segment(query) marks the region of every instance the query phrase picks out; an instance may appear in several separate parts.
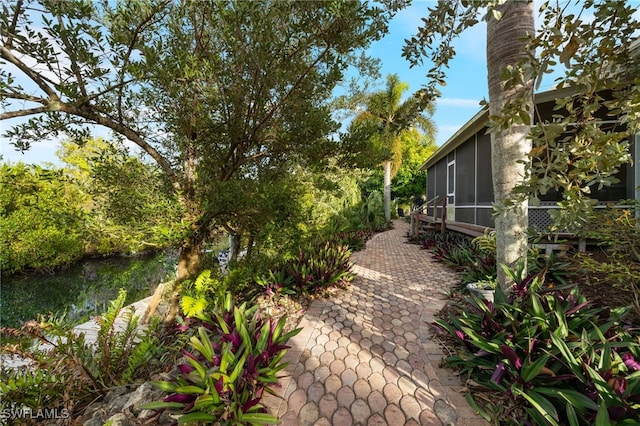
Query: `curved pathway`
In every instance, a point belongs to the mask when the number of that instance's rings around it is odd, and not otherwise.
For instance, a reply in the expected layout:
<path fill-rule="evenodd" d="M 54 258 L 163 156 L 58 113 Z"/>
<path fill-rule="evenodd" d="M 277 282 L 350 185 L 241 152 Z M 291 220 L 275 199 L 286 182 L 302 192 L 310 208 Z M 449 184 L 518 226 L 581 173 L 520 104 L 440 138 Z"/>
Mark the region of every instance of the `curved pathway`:
<path fill-rule="evenodd" d="M 410 225 L 398 219 L 393 230 L 374 235 L 364 250 L 353 254 L 354 270 L 357 276 L 352 285 L 328 299 L 314 301 L 299 324 L 304 330 L 289 341 L 287 377 L 281 380 L 280 398 L 268 394 L 263 400 L 271 413 L 280 417 L 283 425 L 387 425 L 482 426 L 488 424 L 473 412 L 460 391 L 462 387 L 458 378 L 450 371 L 439 366 L 444 355 L 439 344 L 431 339 L 428 326 L 435 318 L 435 314 L 445 305 L 449 290 L 457 281 L 456 274 L 434 261 L 418 245 L 407 244 L 405 236 Z"/>

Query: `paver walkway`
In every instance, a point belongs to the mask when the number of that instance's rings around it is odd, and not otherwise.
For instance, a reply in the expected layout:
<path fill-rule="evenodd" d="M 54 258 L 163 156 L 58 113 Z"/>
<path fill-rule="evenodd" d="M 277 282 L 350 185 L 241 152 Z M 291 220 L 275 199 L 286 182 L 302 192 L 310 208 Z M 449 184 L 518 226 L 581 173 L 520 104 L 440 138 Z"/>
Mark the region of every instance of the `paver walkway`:
<path fill-rule="evenodd" d="M 263 400 L 272 414 L 279 415 L 283 425 L 389 425 L 483 426 L 488 424 L 473 412 L 460 391 L 461 383 L 452 372 L 439 366 L 444 355 L 439 344 L 431 339 L 428 324 L 435 320 L 434 315 L 445 305 L 449 290 L 457 281 L 456 275 L 441 264 L 436 263 L 419 246 L 406 243 L 407 223 L 398 219 L 393 230 L 375 235 L 367 244 L 365 250 L 353 254 L 354 272 L 358 275 L 351 287 L 328 300 L 315 300 L 298 326 L 304 330 L 288 342 L 291 347 L 285 357 L 290 363 L 285 371 L 289 376 L 282 380 L 281 399 L 268 395 Z"/>

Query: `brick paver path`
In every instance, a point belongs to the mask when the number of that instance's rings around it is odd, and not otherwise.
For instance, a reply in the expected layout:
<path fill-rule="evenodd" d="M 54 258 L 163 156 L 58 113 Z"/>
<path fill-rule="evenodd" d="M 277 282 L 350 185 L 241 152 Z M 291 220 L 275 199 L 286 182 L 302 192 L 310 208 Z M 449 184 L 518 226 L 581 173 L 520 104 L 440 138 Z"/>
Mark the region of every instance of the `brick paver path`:
<path fill-rule="evenodd" d="M 460 390 L 460 380 L 448 370 L 439 367 L 443 354 L 439 344 L 431 340 L 428 326 L 434 319 L 434 314 L 444 306 L 449 290 L 457 281 L 455 274 L 433 260 L 416 245 L 407 244 L 405 236 L 410 226 L 403 221 L 396 221 L 394 229 L 374 236 L 364 250 L 353 254 L 352 259 L 357 277 L 348 290 L 340 292 L 329 300 L 315 300 L 298 326 L 304 330 L 289 341 L 287 377 L 282 380 L 281 399 L 268 395 L 263 400 L 271 412 L 281 418 L 283 425 L 433 425 L 480 426 L 488 424 L 473 413 Z"/>

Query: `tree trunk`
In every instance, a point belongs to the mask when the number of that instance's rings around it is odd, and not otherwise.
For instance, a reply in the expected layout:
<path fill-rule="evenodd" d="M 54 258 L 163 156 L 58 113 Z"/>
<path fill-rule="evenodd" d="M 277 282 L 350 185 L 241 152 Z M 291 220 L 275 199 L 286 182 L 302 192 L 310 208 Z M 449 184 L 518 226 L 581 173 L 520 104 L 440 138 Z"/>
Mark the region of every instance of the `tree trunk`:
<path fill-rule="evenodd" d="M 164 325 L 171 325 L 174 321 L 179 312 L 180 291 L 180 285 L 184 280 L 197 275 L 199 271 L 202 243 L 200 238 L 192 237 L 180 248 L 175 282 L 172 289 L 167 309 L 164 318 Z"/>
<path fill-rule="evenodd" d="M 384 164 L 384 193 L 383 191 L 384 199 L 385 220 L 387 225 L 388 226 L 391 221 L 391 177 L 392 161 L 385 161 Z"/>
<path fill-rule="evenodd" d="M 166 292 L 171 292 L 167 309 L 163 321 L 166 326 L 172 325 L 179 311 L 180 287 L 180 283 L 189 278 L 199 274 L 199 269 L 202 243 L 201 238 L 191 237 L 184 242 L 179 251 L 177 268 L 175 280 L 169 283 L 170 287 L 161 285 L 156 289 L 142 318 L 141 323 L 147 323 L 150 317 L 154 315 Z"/>
<path fill-rule="evenodd" d="M 512 268 L 520 258 L 526 262 L 528 217 L 526 201 L 508 210 L 502 209 L 505 198 L 509 196 L 516 185 L 521 182 L 524 176 L 527 155 L 531 149 L 531 142 L 527 137 L 529 125 L 514 125 L 507 129 L 498 130 L 491 134 L 492 160 L 492 175 L 495 201 L 501 212 L 495 219 L 497 254 L 497 265 L 505 264 Z M 501 76 L 502 70 L 511 65 L 515 67 L 527 55 L 525 36 L 534 34 L 534 25 L 533 2 L 525 1 L 510 1 L 496 8 L 502 15 L 501 19 L 490 18 L 487 25 L 487 56 L 489 95 L 489 112 L 491 116 L 500 115 L 507 100 L 514 95 L 523 91 L 533 91 L 530 83 L 506 91 Z M 498 270 L 498 278 L 501 286 L 506 289 L 510 286 L 505 274 L 499 265 Z M 527 107 L 529 115 L 533 122 L 533 102 L 532 97 Z"/>
<path fill-rule="evenodd" d="M 241 235 L 240 233 L 233 233 L 229 235 L 229 251 L 230 249 L 229 258 L 229 262 L 235 262 L 238 260 L 238 256 L 240 251 Z"/>

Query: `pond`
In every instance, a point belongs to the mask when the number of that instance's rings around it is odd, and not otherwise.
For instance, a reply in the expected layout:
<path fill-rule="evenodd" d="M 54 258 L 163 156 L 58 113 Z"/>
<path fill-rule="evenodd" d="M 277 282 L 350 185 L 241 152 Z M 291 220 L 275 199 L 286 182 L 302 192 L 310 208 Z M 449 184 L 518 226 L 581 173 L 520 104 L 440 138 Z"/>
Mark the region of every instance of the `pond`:
<path fill-rule="evenodd" d="M 151 295 L 159 283 L 172 279 L 175 272 L 176 252 L 168 251 L 144 257 L 93 259 L 86 260 L 56 274 L 34 275 L 25 275 L 2 278 L 0 285 L 0 327 L 17 327 L 22 322 L 52 313 L 58 315 L 65 314 L 67 319 L 75 323 L 79 323 L 103 312 L 108 308 L 109 302 L 117 297 L 120 287 L 127 291 L 127 305 Z"/>

